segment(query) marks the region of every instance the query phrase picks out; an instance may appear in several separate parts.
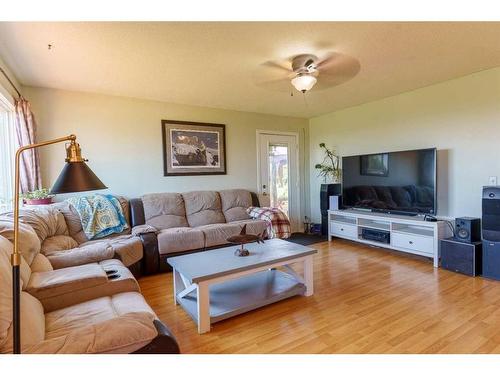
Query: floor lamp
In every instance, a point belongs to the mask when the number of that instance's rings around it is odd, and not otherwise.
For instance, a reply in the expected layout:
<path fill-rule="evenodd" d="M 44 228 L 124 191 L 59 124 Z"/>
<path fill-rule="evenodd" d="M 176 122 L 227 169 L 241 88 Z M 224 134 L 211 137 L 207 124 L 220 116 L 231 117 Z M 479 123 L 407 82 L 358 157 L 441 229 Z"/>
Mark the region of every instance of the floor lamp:
<path fill-rule="evenodd" d="M 19 171 L 20 157 L 23 152 L 29 149 L 33 149 L 57 143 L 70 142 L 66 144 L 66 163 L 50 192 L 56 194 L 88 191 L 92 190 L 105 189 L 106 187 L 85 163 L 87 160 L 82 158 L 80 146 L 76 141 L 76 135 L 70 135 L 65 137 L 25 146 L 18 149 L 15 156 L 14 217 L 14 249 L 11 258 L 13 282 L 13 351 L 15 355 L 21 353 L 20 298 L 20 275 L 21 253 L 19 250 L 19 197 L 20 199 L 19 184 L 20 176 Z"/>

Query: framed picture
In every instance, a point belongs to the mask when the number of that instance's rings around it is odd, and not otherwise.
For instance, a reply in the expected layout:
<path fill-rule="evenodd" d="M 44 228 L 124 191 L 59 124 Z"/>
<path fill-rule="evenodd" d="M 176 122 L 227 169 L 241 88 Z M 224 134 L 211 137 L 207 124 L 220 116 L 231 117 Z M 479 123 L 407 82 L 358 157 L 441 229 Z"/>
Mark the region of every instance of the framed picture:
<path fill-rule="evenodd" d="M 163 153 L 164 167 L 164 176 L 216 175 L 226 174 L 225 126 L 224 124 L 217 124 L 181 121 L 169 120 L 162 120 Z"/>
<path fill-rule="evenodd" d="M 388 154 L 384 153 L 385 154 L 380 154 L 364 155 L 360 156 L 360 175 L 375 176 L 386 177 L 389 175 Z"/>

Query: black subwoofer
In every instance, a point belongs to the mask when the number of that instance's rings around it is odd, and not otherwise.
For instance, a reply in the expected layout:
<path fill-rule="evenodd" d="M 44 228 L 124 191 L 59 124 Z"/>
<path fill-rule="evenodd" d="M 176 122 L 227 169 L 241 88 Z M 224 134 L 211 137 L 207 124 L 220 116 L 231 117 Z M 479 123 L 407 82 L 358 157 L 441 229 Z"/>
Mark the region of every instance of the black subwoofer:
<path fill-rule="evenodd" d="M 482 209 L 482 235 L 484 240 L 495 242 L 500 242 L 500 187 L 494 186 L 488 186 L 483 188 Z"/>
<path fill-rule="evenodd" d="M 482 243 L 480 242 L 468 243 L 457 241 L 453 238 L 445 239 L 440 240 L 441 263 L 441 267 L 449 270 L 471 276 L 476 276 L 481 274 L 482 270 Z"/>

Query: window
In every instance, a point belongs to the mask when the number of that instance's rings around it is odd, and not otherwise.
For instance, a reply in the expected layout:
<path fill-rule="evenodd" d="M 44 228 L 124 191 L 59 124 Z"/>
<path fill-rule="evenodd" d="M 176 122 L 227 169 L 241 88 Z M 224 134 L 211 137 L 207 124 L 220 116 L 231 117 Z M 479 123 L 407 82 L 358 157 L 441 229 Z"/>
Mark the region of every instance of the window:
<path fill-rule="evenodd" d="M 14 116 L 12 104 L 0 93 L 0 213 L 6 211 L 11 210 L 13 206 L 13 184 L 14 162 L 15 149 L 14 126 Z"/>

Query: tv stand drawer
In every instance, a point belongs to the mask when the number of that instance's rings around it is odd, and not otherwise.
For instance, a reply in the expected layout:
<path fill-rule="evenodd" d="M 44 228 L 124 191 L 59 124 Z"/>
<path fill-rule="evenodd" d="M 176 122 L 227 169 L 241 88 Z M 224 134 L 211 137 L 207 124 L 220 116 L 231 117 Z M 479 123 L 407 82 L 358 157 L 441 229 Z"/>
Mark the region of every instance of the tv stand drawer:
<path fill-rule="evenodd" d="M 353 225 L 336 222 L 331 222 L 330 225 L 330 229 L 331 235 L 349 238 L 356 239 L 358 238 L 358 231 L 357 226 Z"/>
<path fill-rule="evenodd" d="M 407 234 L 396 233 L 392 233 L 391 240 L 392 246 L 412 251 L 416 251 L 424 253 L 433 254 L 433 249 L 434 245 L 433 238 L 424 236 L 418 236 Z"/>

